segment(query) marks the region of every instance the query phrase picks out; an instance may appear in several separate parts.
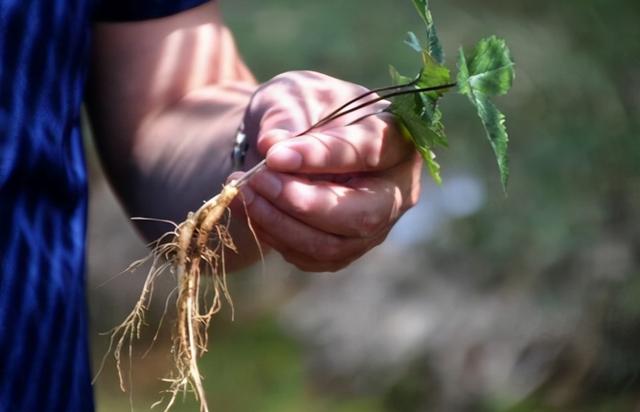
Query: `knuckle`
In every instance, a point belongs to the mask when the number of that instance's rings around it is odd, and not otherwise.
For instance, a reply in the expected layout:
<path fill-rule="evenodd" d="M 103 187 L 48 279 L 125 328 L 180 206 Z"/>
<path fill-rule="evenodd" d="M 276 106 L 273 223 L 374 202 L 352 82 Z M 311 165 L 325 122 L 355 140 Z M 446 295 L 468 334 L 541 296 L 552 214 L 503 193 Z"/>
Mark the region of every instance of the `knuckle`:
<path fill-rule="evenodd" d="M 287 72 L 276 75 L 272 78 L 268 83 L 273 86 L 273 85 L 290 86 L 296 84 L 296 82 L 294 79 L 294 72 Z"/>
<path fill-rule="evenodd" d="M 418 204 L 420 200 L 421 194 L 421 189 L 420 185 L 414 185 L 411 189 L 408 196 L 407 196 L 403 205 L 402 210 L 403 212 L 408 210 L 412 208 Z"/>
<path fill-rule="evenodd" d="M 406 208 L 407 210 L 414 207 L 415 206 L 419 203 L 420 197 L 420 191 L 418 188 L 417 190 L 413 190 L 411 194 L 408 199 Z"/>
<path fill-rule="evenodd" d="M 301 199 L 293 198 L 290 205 L 290 209 L 292 213 L 293 214 L 299 216 L 306 216 L 310 214 L 311 208 L 308 202 L 304 201 Z"/>
<path fill-rule="evenodd" d="M 339 260 L 343 252 L 342 242 L 338 239 L 332 236 L 318 236 L 313 238 L 311 242 L 310 242 L 308 254 L 316 260 L 325 262 Z"/>
<path fill-rule="evenodd" d="M 279 227 L 285 224 L 284 220 L 284 216 L 272 206 L 266 206 L 264 212 L 264 222 L 270 227 Z"/>
<path fill-rule="evenodd" d="M 366 146 L 363 152 L 364 158 L 364 163 L 366 170 L 378 169 L 382 162 L 382 154 L 380 149 L 381 145 L 373 142 Z"/>
<path fill-rule="evenodd" d="M 362 237 L 373 237 L 384 229 L 387 225 L 387 219 L 380 215 L 367 210 L 363 210 L 358 213 L 354 220 L 355 226 L 354 228 L 358 234 Z"/>
<path fill-rule="evenodd" d="M 373 240 L 369 246 L 369 250 L 378 246 L 384 242 L 388 236 L 390 232 L 391 228 L 388 228 L 385 230 Z"/>
<path fill-rule="evenodd" d="M 306 78 L 307 78 L 323 80 L 329 79 L 329 76 L 326 75 L 316 71 L 310 70 L 297 70 L 299 71 L 295 71 L 289 72 Z"/>
<path fill-rule="evenodd" d="M 299 83 L 291 73 L 287 72 L 276 76 L 271 79 L 258 89 L 254 96 L 254 102 L 259 106 L 276 101 L 284 94 L 293 94 L 299 87 Z"/>

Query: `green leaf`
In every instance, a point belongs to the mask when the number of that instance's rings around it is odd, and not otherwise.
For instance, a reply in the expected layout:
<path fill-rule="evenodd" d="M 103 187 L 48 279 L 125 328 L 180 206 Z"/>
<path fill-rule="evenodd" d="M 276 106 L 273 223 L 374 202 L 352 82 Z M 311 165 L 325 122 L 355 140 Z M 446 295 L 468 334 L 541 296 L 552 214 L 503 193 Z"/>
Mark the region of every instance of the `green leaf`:
<path fill-rule="evenodd" d="M 431 175 L 439 185 L 442 180 L 440 174 L 440 166 L 435 160 L 436 154 L 432 151 L 438 145 L 448 147 L 442 120 L 442 114 L 438 107 L 438 101 L 444 91 L 434 91 L 396 96 L 387 110 L 396 117 L 404 136 L 411 141 L 422 156 Z M 423 66 L 415 84 L 414 88 L 426 88 L 446 84 L 451 81 L 449 70 L 435 61 L 428 52 L 422 51 Z M 410 83 L 413 79 L 402 75 L 391 65 L 390 72 L 393 84 L 400 85 Z"/>
<path fill-rule="evenodd" d="M 389 68 L 390 76 L 392 80 L 392 84 L 395 85 L 403 85 L 411 83 L 414 80 L 406 76 L 400 74 L 396 68 L 390 64 Z"/>
<path fill-rule="evenodd" d="M 419 53 L 423 53 L 423 48 L 419 40 L 416 35 L 412 32 L 408 32 L 408 38 L 404 42 L 410 47 L 414 50 Z"/>
<path fill-rule="evenodd" d="M 414 5 L 426 26 L 427 42 L 429 46 L 428 52 L 435 60 L 438 64 L 444 64 L 444 54 L 430 10 L 428 0 L 413 0 Z"/>
<path fill-rule="evenodd" d="M 433 179 L 439 184 L 441 183 L 440 170 L 440 166 L 435 160 L 435 155 L 432 150 L 440 138 L 430 127 L 429 123 L 426 122 L 422 116 L 423 104 L 421 98 L 413 94 L 408 95 L 403 95 L 394 97 L 392 103 L 386 110 L 395 115 L 400 125 L 404 136 L 412 141 L 424 159 Z"/>
<path fill-rule="evenodd" d="M 509 175 L 508 155 L 507 151 L 508 145 L 508 136 L 505 124 L 505 117 L 491 101 L 487 95 L 481 94 L 477 95 L 477 102 L 478 114 L 481 119 L 488 137 L 491 143 L 495 153 L 500 173 L 501 182 L 505 191 L 507 186 Z"/>
<path fill-rule="evenodd" d="M 458 62 L 458 86 L 460 93 L 467 96 L 471 102 L 475 106 L 496 156 L 502 185 L 505 193 L 509 175 L 507 147 L 508 143 L 508 136 L 505 124 L 505 117 L 492 102 L 489 97 L 505 94 L 511 87 L 514 77 L 513 64 L 509 50 L 503 40 L 493 36 L 480 41 L 471 55 L 467 57 L 461 47 Z"/>
<path fill-rule="evenodd" d="M 423 118 L 429 125 L 430 130 L 434 133 L 435 139 L 435 143 L 443 147 L 447 148 L 449 147 L 448 140 L 446 136 L 445 129 L 444 125 L 442 121 L 443 116 L 441 111 L 437 105 L 433 109 L 427 104 L 425 106 L 425 110 L 423 114 Z"/>
<path fill-rule="evenodd" d="M 442 120 L 442 114 L 438 106 L 438 102 L 445 90 L 420 93 L 423 104 L 422 116 L 437 137 L 437 143 L 444 147 L 448 147 L 448 143 L 446 137 Z M 427 53 L 423 53 L 423 67 L 417 83 L 417 88 L 425 88 L 447 84 L 451 81 L 450 71 L 445 67 L 439 64 Z"/>
<path fill-rule="evenodd" d="M 424 150 L 419 149 L 419 151 L 426 162 L 426 164 L 431 176 L 438 185 L 442 184 L 442 179 L 440 173 L 440 165 L 435 161 L 436 156 L 434 152 L 430 150 L 422 151 Z"/>
<path fill-rule="evenodd" d="M 505 95 L 511 87 L 514 79 L 514 64 L 511 58 L 509 50 L 504 40 L 495 36 L 491 36 L 480 41 L 471 55 L 467 58 L 468 62 L 467 75 L 463 78 L 465 85 L 460 85 L 491 96 Z"/>
<path fill-rule="evenodd" d="M 436 145 L 438 138 L 425 121 L 422 116 L 422 103 L 418 95 L 412 94 L 407 94 L 394 97 L 392 102 L 387 110 L 403 120 L 404 124 L 411 133 L 413 139 L 417 146 L 428 146 L 430 149 Z"/>
<path fill-rule="evenodd" d="M 418 87 L 423 88 L 437 86 L 446 84 L 450 82 L 451 78 L 449 69 L 438 63 L 435 60 L 432 56 L 423 51 L 422 56 L 423 64 L 417 85 Z M 442 91 L 438 92 L 432 92 L 442 94 Z"/>

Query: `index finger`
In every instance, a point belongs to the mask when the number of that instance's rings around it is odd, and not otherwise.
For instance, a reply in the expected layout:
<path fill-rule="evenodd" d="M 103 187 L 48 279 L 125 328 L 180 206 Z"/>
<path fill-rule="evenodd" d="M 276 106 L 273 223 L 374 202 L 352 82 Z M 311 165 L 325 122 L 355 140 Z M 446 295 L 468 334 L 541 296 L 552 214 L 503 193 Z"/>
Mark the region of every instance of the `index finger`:
<path fill-rule="evenodd" d="M 268 167 L 278 172 L 315 174 L 328 173 L 350 173 L 388 169 L 407 159 L 413 152 L 413 146 L 400 133 L 395 125 L 395 120 L 392 115 L 386 113 L 381 115 L 371 116 L 360 122 L 344 126 L 327 129 L 280 141 L 270 148 L 266 156 Z"/>

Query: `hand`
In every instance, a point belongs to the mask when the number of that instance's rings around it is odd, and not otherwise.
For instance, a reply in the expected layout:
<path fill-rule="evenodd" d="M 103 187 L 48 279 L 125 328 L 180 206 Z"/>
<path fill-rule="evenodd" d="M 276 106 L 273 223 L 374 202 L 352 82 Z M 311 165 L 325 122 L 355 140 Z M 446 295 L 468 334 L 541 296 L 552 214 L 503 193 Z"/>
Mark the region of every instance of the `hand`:
<path fill-rule="evenodd" d="M 268 169 L 257 174 L 242 190 L 249 216 L 260 240 L 276 249 L 288 261 L 302 270 L 312 272 L 335 271 L 344 267 L 384 240 L 396 220 L 418 201 L 422 161 L 411 144 L 401 136 L 391 115 L 382 111 L 389 102 L 379 102 L 299 136 L 313 124 L 343 104 L 366 91 L 363 87 L 314 72 L 290 72 L 278 76 L 261 86 L 254 95 L 245 115 L 245 130 L 257 149 L 253 155 L 253 163 L 260 157 L 266 157 Z M 242 173 L 232 175 L 230 179 L 238 179 Z M 242 206 L 235 205 L 236 210 L 243 210 Z"/>

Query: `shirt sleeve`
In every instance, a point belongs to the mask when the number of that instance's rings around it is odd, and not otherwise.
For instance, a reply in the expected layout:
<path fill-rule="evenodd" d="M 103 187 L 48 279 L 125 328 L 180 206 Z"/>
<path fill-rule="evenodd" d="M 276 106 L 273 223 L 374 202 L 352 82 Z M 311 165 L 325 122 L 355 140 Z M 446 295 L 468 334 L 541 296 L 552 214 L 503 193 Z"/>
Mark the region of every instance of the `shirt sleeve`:
<path fill-rule="evenodd" d="M 116 22 L 137 21 L 165 17 L 175 14 L 208 2 L 209 0 L 97 0 L 97 3 L 94 18 L 96 21 L 109 22 Z"/>

